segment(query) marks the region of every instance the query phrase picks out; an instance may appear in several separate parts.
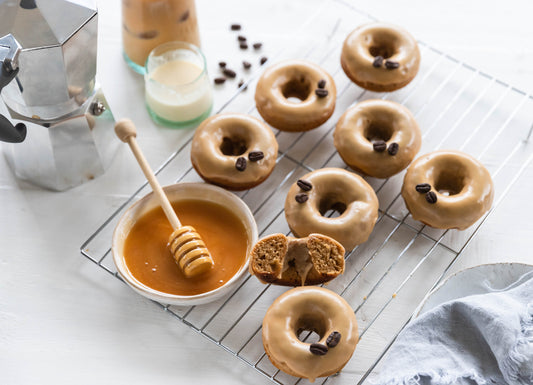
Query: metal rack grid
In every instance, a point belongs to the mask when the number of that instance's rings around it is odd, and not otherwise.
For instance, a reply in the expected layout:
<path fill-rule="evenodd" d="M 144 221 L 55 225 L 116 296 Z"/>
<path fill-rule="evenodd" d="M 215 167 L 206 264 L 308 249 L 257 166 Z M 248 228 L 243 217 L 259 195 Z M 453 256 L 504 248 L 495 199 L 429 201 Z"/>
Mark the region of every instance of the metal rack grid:
<path fill-rule="evenodd" d="M 376 191 L 380 204 L 379 217 L 370 239 L 347 254 L 345 273 L 329 284 L 328 288 L 342 295 L 352 306 L 358 318 L 361 340 L 352 359 L 339 375 L 317 380 L 321 383 L 363 383 L 372 373 L 400 331 L 411 318 L 416 307 L 438 283 L 457 260 L 488 217 L 501 202 L 533 158 L 533 146 L 529 141 L 531 130 L 533 97 L 421 42 L 422 64 L 419 74 L 411 84 L 397 92 L 380 94 L 364 90 L 349 81 L 340 68 L 339 57 L 343 39 L 355 26 L 375 19 L 340 0 L 330 2 L 297 33 L 298 46 L 279 53 L 275 60 L 286 58 L 305 58 L 320 64 L 334 77 L 338 92 L 336 110 L 331 119 L 319 128 L 305 133 L 287 133 L 274 130 L 280 146 L 275 170 L 266 182 L 253 189 L 237 193 L 249 206 L 257 221 L 260 236 L 276 232 L 291 234 L 283 215 L 283 202 L 290 185 L 305 173 L 321 167 L 346 167 L 333 146 L 332 134 L 337 120 L 348 107 L 362 100 L 377 98 L 392 100 L 405 105 L 413 112 L 423 132 L 423 144 L 420 154 L 443 148 L 458 149 L 468 152 L 483 162 L 492 174 L 496 191 L 494 207 L 474 225 L 463 232 L 433 229 L 412 220 L 400 196 L 403 173 L 385 180 L 364 177 Z M 179 307 L 156 303 L 166 312 L 278 384 L 307 383 L 277 370 L 266 357 L 261 342 L 261 322 L 267 308 L 286 288 L 261 284 L 254 278 L 248 277 L 227 297 L 205 306 Z M 119 279 L 110 254 L 111 234 L 120 216 L 131 203 L 149 191 L 146 182 L 111 215 L 81 247 L 82 254 L 110 274 Z M 164 184 L 201 180 L 190 164 L 189 156 L 192 133 L 157 171 L 158 179 Z M 225 102 L 218 112 L 226 111 L 243 112 L 259 117 L 253 99 L 258 73 L 240 91 Z M 318 20 L 331 31 L 323 41 L 310 43 L 298 38 Z"/>

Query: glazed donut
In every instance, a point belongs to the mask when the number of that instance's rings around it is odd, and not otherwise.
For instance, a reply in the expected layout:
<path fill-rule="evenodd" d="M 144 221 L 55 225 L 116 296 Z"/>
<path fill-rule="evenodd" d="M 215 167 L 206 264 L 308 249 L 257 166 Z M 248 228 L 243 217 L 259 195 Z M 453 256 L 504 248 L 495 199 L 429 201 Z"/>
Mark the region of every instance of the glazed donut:
<path fill-rule="evenodd" d="M 341 57 L 341 65 L 347 76 L 355 83 L 361 87 L 372 91 L 383 92 L 393 91 L 401 88 L 408 84 L 418 72 L 420 60 L 420 52 L 416 41 L 405 29 L 386 23 L 375 22 L 360 26 L 350 33 L 344 41 Z"/>
<path fill-rule="evenodd" d="M 475 223 L 492 205 L 494 194 L 493 183 L 489 172 L 480 162 L 469 155 L 459 151 L 437 151 L 422 156 L 413 162 L 408 169 L 405 175 L 401 192 L 406 205 L 413 218 L 435 228 L 448 229 L 452 228 L 463 230 Z"/>
<path fill-rule="evenodd" d="M 316 64 L 302 60 L 288 60 L 276 64 L 266 69 L 258 81 L 255 96 L 256 107 L 265 121 L 277 129 L 284 131 L 306 131 L 317 127 L 329 119 L 335 109 L 336 95 L 336 88 L 333 78 L 324 70 Z M 293 102 L 289 98 L 301 99 L 299 103 Z"/>
<path fill-rule="evenodd" d="M 194 168 L 203 179 L 211 183 L 234 190 L 242 190 L 251 188 L 263 182 L 271 173 L 275 165 L 278 149 L 278 144 L 274 135 L 268 126 L 254 117 L 242 114 L 232 113 L 215 115 L 203 121 L 201 125 L 196 129 L 191 146 L 191 161 Z"/>
<path fill-rule="evenodd" d="M 264 350 L 275 367 L 293 376 L 309 379 L 312 383 L 318 377 L 328 376 L 341 370 L 351 357 L 358 342 L 358 331 L 356 318 L 351 307 L 342 297 L 330 290 L 316 287 L 300 287 L 289 290 L 277 298 L 268 309 L 263 321 L 262 334 Z M 320 341 L 312 344 L 300 341 L 298 337 L 302 331 L 312 331 L 320 335 Z"/>
<path fill-rule="evenodd" d="M 325 168 L 316 170 L 305 175 L 291 186 L 285 201 L 285 213 L 287 222 L 294 235 L 298 237 L 305 237 L 312 233 L 320 233 L 333 238 L 343 245 L 346 250 L 351 250 L 357 245 L 366 241 L 372 231 L 378 216 L 378 200 L 374 191 L 364 179 L 355 174 L 340 168 Z M 331 218 L 323 216 L 330 210 L 337 211 L 341 216 Z"/>
<path fill-rule="evenodd" d="M 377 178 L 386 178 L 396 174 L 408 166 L 421 147 L 421 132 L 415 119 L 407 108 L 395 102 L 383 100 L 367 100 L 350 108 L 342 115 L 337 124 L 334 134 L 334 145 L 342 158 L 352 169 Z"/>

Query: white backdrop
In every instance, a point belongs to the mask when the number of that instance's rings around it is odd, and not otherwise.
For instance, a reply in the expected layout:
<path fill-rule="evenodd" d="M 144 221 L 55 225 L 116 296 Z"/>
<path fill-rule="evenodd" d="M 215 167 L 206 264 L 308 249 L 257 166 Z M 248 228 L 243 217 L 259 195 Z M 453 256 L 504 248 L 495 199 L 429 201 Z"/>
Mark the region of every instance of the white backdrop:
<path fill-rule="evenodd" d="M 87 184 L 62 193 L 45 191 L 15 179 L 4 159 L 0 157 L 0 352 L 0 384 L 183 384 L 187 383 L 246 384 L 268 384 L 267 380 L 156 308 L 148 302 L 80 256 L 79 247 L 96 228 L 143 180 L 130 154 L 123 148 L 105 175 Z M 531 20 L 533 5 L 529 0 L 485 1 L 391 1 L 380 0 L 371 2 L 356 2 L 358 7 L 381 19 L 404 26 L 419 39 L 529 93 L 533 92 L 533 24 Z M 143 80 L 127 68 L 121 57 L 120 2 L 99 0 L 100 26 L 98 68 L 99 77 L 116 118 L 131 117 L 142 127 L 141 143 L 152 165 L 159 165 L 174 149 L 184 133 L 154 127 L 142 105 Z M 221 37 L 227 38 L 227 26 L 234 21 L 244 23 L 247 33 L 266 39 L 272 35 L 288 36 L 319 5 L 319 0 L 222 1 L 200 0 L 197 3 L 203 41 L 211 68 L 226 55 L 216 43 Z M 533 188 L 533 168 L 525 171 L 519 186 L 488 220 L 456 269 L 491 261 L 533 261 L 528 240 L 533 231 L 529 189 Z M 277 47 L 265 47 L 267 53 Z"/>

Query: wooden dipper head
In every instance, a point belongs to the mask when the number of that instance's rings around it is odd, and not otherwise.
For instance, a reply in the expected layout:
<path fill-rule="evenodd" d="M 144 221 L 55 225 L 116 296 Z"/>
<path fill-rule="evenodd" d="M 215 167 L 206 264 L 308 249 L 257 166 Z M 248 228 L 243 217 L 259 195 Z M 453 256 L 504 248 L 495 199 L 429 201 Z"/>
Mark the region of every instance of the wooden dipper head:
<path fill-rule="evenodd" d="M 171 252 L 176 262 L 186 276 L 191 277 L 200 274 L 209 270 L 214 266 L 213 260 L 205 244 L 196 230 L 191 226 L 182 226 L 167 197 L 156 178 L 141 150 L 136 141 L 136 128 L 133 122 L 128 119 L 122 119 L 115 124 L 115 133 L 120 140 L 128 144 L 143 172 L 151 186 L 156 197 L 167 218 L 175 231 L 169 236 L 169 243 Z"/>

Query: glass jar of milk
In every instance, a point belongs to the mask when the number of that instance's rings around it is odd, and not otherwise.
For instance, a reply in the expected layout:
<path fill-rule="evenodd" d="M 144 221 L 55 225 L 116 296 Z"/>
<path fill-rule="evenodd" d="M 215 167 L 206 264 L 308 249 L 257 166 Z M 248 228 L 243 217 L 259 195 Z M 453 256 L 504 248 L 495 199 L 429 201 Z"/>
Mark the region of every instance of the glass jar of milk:
<path fill-rule="evenodd" d="M 210 114 L 213 102 L 212 86 L 208 78 L 205 57 L 198 47 L 185 42 L 169 42 L 156 47 L 149 55 L 146 63 L 145 82 L 145 98 L 148 111 L 153 119 L 157 122 L 165 125 L 178 126 L 192 125 L 201 121 Z"/>

